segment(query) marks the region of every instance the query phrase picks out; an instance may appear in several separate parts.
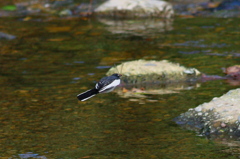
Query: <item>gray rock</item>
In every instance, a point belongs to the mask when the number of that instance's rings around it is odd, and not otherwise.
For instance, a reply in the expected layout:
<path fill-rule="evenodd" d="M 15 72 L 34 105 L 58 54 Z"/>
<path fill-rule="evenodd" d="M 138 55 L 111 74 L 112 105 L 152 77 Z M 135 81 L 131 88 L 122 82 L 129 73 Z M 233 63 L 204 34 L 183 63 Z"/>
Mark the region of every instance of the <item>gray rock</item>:
<path fill-rule="evenodd" d="M 174 119 L 176 123 L 188 128 L 188 129 L 195 130 L 202 134 L 208 135 L 225 134 L 221 136 L 227 137 L 231 136 L 236 137 L 240 137 L 239 125 L 240 117 L 240 89 L 236 89 L 230 91 L 222 96 L 218 98 L 217 97 L 213 98 L 210 102 L 202 104 L 194 109 L 190 109 L 186 112 L 182 114 L 178 117 Z"/>

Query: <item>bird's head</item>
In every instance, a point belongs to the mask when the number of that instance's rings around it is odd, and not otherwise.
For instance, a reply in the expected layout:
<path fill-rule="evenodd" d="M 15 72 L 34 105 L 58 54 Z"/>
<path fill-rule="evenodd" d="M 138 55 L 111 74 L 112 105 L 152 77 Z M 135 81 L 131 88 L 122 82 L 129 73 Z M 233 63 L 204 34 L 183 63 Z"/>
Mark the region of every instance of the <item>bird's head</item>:
<path fill-rule="evenodd" d="M 115 76 L 120 78 L 122 75 L 117 73 L 113 74 L 110 76 Z"/>

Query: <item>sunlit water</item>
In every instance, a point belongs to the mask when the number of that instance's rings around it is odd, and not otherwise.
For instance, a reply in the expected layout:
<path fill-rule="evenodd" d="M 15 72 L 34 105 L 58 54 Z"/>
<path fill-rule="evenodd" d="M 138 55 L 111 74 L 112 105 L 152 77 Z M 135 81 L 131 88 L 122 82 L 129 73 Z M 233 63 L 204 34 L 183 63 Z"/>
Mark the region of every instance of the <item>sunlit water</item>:
<path fill-rule="evenodd" d="M 239 153 L 233 153 L 230 148 L 203 137 L 197 136 L 195 132 L 183 130 L 171 120 L 191 108 L 203 103 L 210 101 L 213 97 L 220 96 L 230 90 L 238 87 L 221 80 L 200 83 L 198 87 L 188 90 L 180 90 L 176 93 L 157 95 L 148 95 L 143 100 L 135 97 L 123 98 L 116 93 L 102 94 L 94 97 L 85 102 L 78 102 L 76 95 L 94 86 L 96 81 L 103 77 L 110 67 L 123 61 L 142 59 L 160 60 L 166 59 L 188 67 L 194 67 L 205 73 L 213 75 L 223 75 L 221 68 L 239 64 L 239 28 L 238 19 L 230 19 L 198 18 L 182 19 L 178 18 L 169 23 L 159 30 L 148 28 L 147 32 L 142 30 L 122 32 L 116 35 L 104 24 L 95 20 L 85 19 L 56 20 L 46 21 L 34 20 L 28 21 L 21 21 L 21 19 L 1 19 L 0 20 L 0 30 L 18 37 L 13 41 L 0 40 L 0 95 L 0 157 L 7 158 L 57 158 L 70 159 L 91 158 L 108 159 L 117 158 L 130 159 L 162 158 L 166 159 L 179 158 L 238 158 Z"/>

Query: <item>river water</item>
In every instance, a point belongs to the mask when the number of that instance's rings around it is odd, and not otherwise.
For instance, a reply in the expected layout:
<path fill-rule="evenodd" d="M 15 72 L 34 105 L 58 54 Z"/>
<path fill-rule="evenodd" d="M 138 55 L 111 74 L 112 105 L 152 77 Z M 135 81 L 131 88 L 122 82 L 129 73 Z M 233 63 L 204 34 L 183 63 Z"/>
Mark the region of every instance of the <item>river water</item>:
<path fill-rule="evenodd" d="M 47 158 L 70 159 L 92 158 L 97 159 L 159 158 L 168 159 L 177 158 L 181 159 L 194 158 L 209 159 L 238 158 L 239 154 L 232 151 L 232 148 L 198 135 L 194 132 L 182 129 L 171 120 L 184 112 L 205 102 L 209 102 L 214 97 L 218 97 L 232 89 L 239 88 L 237 84 L 222 80 L 212 81 L 201 83 L 190 89 L 185 89 L 166 94 L 150 94 L 143 98 L 133 97 L 124 98 L 115 92 L 98 95 L 84 102 L 78 102 L 76 95 L 94 86 L 96 81 L 103 77 L 110 67 L 121 62 L 140 59 L 159 60 L 167 60 L 179 63 L 184 66 L 196 68 L 200 71 L 210 75 L 223 75 L 221 68 L 239 64 L 239 19 L 230 18 L 226 19 L 216 18 L 177 18 L 171 21 L 154 20 L 150 22 L 133 22 L 136 26 L 129 22 L 120 22 L 116 25 L 111 25 L 113 21 L 82 18 L 60 19 L 52 19 L 35 17 L 27 20 L 19 18 L 0 18 L 0 31 L 17 36 L 15 40 L 0 40 L 0 47 L 0 111 L 0 158 Z M 142 28 L 147 24 L 154 26 L 149 28 Z"/>

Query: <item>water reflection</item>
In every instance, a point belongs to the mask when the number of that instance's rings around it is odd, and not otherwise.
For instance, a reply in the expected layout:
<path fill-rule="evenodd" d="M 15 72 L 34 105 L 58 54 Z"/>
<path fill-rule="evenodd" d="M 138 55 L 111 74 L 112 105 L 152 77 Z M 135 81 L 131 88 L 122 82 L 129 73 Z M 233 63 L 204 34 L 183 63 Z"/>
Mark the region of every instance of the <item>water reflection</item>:
<path fill-rule="evenodd" d="M 35 154 L 31 152 L 30 152 L 23 154 L 19 154 L 19 157 L 22 159 L 34 158 L 41 159 L 47 159 L 47 157 L 45 156 L 40 156 L 39 154 Z"/>
<path fill-rule="evenodd" d="M 117 94 L 123 98 L 129 98 L 130 101 L 138 101 L 141 103 L 149 102 L 153 102 L 157 101 L 157 99 L 151 96 L 156 95 L 172 94 L 179 93 L 184 90 L 189 90 L 197 88 L 201 86 L 200 82 L 192 81 L 194 82 L 181 82 L 165 83 L 167 82 L 162 83 L 158 82 L 159 83 L 152 83 L 132 84 L 126 84 L 122 83 L 120 87 L 118 87 L 115 91 Z"/>
<path fill-rule="evenodd" d="M 162 32 L 169 31 L 173 29 L 173 19 L 154 19 L 128 20 L 127 19 L 123 20 L 117 20 L 100 18 L 98 20 L 102 23 L 106 25 L 107 25 L 105 29 L 114 34 L 127 34 L 139 36 L 148 35 L 148 36 L 154 34 Z"/>

